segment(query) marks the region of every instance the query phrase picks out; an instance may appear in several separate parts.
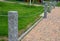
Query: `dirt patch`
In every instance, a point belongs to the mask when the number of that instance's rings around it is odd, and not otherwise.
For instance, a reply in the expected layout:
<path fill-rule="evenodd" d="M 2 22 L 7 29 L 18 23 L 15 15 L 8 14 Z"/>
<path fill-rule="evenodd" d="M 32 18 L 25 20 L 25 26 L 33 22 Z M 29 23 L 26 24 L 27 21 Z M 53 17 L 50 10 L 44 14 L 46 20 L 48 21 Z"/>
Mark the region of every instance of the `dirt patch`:
<path fill-rule="evenodd" d="M 3 36 L 1 38 L 0 36 L 0 41 L 8 41 L 8 38 Z"/>

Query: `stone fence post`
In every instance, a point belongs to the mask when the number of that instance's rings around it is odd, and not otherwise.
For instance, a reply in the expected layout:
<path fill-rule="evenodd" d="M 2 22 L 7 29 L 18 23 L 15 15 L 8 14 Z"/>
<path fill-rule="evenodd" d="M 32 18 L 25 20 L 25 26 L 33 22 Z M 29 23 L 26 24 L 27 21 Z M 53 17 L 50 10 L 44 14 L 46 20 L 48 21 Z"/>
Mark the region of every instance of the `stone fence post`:
<path fill-rule="evenodd" d="M 48 5 L 49 4 L 45 3 L 44 8 L 44 18 L 47 18 L 47 13 Z"/>
<path fill-rule="evenodd" d="M 18 12 L 16 11 L 9 11 L 8 14 L 8 41 L 18 41 Z"/>
<path fill-rule="evenodd" d="M 51 13 L 52 7 L 52 2 L 49 2 L 49 5 L 48 12 Z"/>

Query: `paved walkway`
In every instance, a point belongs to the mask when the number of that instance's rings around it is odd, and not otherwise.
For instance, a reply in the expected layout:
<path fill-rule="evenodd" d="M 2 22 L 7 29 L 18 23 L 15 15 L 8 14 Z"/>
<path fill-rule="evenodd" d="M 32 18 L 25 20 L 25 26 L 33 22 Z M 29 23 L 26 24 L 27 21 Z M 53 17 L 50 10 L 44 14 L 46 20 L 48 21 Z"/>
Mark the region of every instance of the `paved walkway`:
<path fill-rule="evenodd" d="M 38 23 L 36 27 L 27 34 L 22 40 L 23 41 L 60 41 L 60 7 L 55 7 L 57 8 L 53 9 L 51 13 L 48 13 L 48 17 L 47 18 L 42 20 L 42 21 Z"/>

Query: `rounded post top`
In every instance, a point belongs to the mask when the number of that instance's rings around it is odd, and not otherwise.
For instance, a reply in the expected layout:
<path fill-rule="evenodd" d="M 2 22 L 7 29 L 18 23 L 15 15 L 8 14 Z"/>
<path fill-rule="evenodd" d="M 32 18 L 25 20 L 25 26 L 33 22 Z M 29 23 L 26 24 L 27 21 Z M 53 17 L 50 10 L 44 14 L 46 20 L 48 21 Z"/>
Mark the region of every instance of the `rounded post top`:
<path fill-rule="evenodd" d="M 46 6 L 49 4 L 45 3 L 45 7 Z"/>
<path fill-rule="evenodd" d="M 18 11 L 8 11 L 8 15 L 9 17 L 13 16 L 17 16 L 18 15 Z"/>
<path fill-rule="evenodd" d="M 16 11 L 7 11 L 10 12 L 18 12 Z"/>
<path fill-rule="evenodd" d="M 8 13 L 15 13 L 15 14 L 19 12 L 17 11 L 8 11 Z"/>

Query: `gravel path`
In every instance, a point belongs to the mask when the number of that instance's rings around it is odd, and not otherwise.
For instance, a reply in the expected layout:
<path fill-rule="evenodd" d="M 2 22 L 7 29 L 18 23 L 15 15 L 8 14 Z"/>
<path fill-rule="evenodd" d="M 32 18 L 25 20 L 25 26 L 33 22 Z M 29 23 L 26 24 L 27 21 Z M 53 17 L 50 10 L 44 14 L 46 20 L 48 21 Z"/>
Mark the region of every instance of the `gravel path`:
<path fill-rule="evenodd" d="M 38 26 L 34 26 L 36 27 L 28 33 L 22 40 L 23 41 L 60 41 L 60 7 L 55 7 L 57 8 L 53 9 L 51 13 L 48 13 L 48 17 L 44 19 L 40 22 L 36 25 Z"/>

